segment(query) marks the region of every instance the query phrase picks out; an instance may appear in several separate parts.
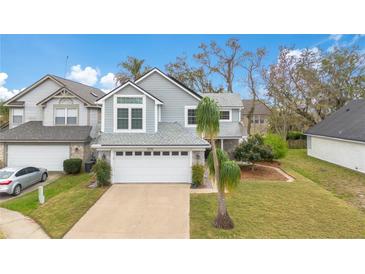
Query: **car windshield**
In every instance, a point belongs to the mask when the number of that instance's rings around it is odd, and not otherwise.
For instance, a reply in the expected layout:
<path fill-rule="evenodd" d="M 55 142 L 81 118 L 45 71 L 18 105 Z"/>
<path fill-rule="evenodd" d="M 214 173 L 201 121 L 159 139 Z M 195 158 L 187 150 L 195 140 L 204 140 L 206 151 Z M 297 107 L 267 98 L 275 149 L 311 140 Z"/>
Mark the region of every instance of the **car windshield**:
<path fill-rule="evenodd" d="M 0 169 L 0 179 L 6 179 L 10 177 L 13 173 L 12 171 L 5 171 L 7 170 L 1 171 Z"/>

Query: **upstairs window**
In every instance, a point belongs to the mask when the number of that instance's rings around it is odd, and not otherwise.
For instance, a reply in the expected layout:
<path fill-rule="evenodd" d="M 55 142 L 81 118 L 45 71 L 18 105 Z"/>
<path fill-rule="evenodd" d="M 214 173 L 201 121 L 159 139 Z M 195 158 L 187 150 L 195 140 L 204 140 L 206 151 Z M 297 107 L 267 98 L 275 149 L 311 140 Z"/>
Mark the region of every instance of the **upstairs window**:
<path fill-rule="evenodd" d="M 144 132 L 144 124 L 145 114 L 144 110 L 145 106 L 144 101 L 144 97 L 138 96 L 131 96 L 123 97 L 125 96 L 120 96 L 116 98 L 116 123 L 115 127 L 116 131 L 121 131 L 134 132 L 132 131 L 140 132 Z"/>
<path fill-rule="evenodd" d="M 189 127 L 190 126 L 196 126 L 197 121 L 196 120 L 196 107 L 194 106 L 190 107 L 185 107 L 185 126 Z"/>
<path fill-rule="evenodd" d="M 230 111 L 220 111 L 220 120 L 223 121 L 230 121 L 231 119 L 231 115 Z"/>
<path fill-rule="evenodd" d="M 15 108 L 11 111 L 13 111 L 13 117 L 12 115 L 13 124 L 14 124 L 18 125 L 23 123 L 23 114 L 24 110 L 22 109 Z"/>
<path fill-rule="evenodd" d="M 77 125 L 78 123 L 78 109 L 73 107 L 74 108 L 56 108 L 55 111 L 55 125 Z"/>

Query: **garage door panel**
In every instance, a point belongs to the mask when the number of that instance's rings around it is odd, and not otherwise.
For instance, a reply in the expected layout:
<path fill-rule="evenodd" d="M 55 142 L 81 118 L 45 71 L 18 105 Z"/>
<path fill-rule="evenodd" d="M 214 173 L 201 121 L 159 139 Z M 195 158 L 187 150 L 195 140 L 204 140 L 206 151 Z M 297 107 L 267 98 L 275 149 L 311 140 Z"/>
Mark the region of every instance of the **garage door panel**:
<path fill-rule="evenodd" d="M 191 182 L 191 170 L 189 156 L 143 156 L 116 156 L 114 162 L 114 183 L 175 183 L 177 182 L 182 183 Z"/>
<path fill-rule="evenodd" d="M 69 158 L 70 151 L 68 145 L 8 145 L 8 166 L 31 166 L 47 168 L 50 171 L 63 171 L 63 161 Z"/>

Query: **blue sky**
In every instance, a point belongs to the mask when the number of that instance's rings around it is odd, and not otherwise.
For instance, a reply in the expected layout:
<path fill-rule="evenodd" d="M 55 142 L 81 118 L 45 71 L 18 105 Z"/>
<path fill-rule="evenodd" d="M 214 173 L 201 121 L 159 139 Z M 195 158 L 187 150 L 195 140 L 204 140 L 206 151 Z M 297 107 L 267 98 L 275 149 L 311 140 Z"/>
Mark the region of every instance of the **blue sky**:
<path fill-rule="evenodd" d="M 222 45 L 230 37 L 239 38 L 244 50 L 253 50 L 259 47 L 265 47 L 269 53 L 264 63 L 268 64 L 276 61 L 279 46 L 291 46 L 297 49 L 319 47 L 325 50 L 336 44 L 343 46 L 357 45 L 361 48 L 365 48 L 365 36 L 355 35 L 331 35 L 325 34 L 323 35 L 0 35 L 0 97 L 4 97 L 30 85 L 47 73 L 59 75 L 87 83 L 106 90 L 111 88 L 110 82 L 112 74 L 118 71 L 117 64 L 128 56 L 135 56 L 145 60 L 148 65 L 164 70 L 165 64 L 175 60 L 177 56 L 184 54 L 190 56 L 198 51 L 198 47 L 201 42 L 209 43 L 212 39 Z M 241 79 L 237 76 L 235 90 L 244 98 L 248 96 Z M 217 76 L 214 81 L 220 83 L 221 79 Z M 66 56 L 69 56 L 67 67 L 65 65 Z"/>

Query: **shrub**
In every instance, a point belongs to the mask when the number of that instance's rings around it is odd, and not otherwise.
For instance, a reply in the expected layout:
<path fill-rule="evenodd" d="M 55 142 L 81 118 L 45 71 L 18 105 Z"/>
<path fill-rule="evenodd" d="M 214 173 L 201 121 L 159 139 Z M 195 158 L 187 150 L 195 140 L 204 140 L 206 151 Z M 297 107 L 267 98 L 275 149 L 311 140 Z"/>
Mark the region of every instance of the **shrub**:
<path fill-rule="evenodd" d="M 95 165 L 93 166 L 92 171 L 95 173 L 97 181 L 97 185 L 100 187 L 101 186 L 106 186 L 110 185 L 111 173 L 111 167 L 108 162 L 104 160 L 98 159 Z"/>
<path fill-rule="evenodd" d="M 274 159 L 279 159 L 285 157 L 288 151 L 288 147 L 287 142 L 278 135 L 276 134 L 269 134 L 265 136 L 264 141 L 265 144 L 271 147 L 271 151 L 272 149 Z"/>
<path fill-rule="evenodd" d="M 204 176 L 205 169 L 203 165 L 197 164 L 196 164 L 192 166 L 192 178 L 193 186 L 197 187 L 203 184 Z"/>
<path fill-rule="evenodd" d="M 63 165 L 64 172 L 67 174 L 76 174 L 80 173 L 82 164 L 82 160 L 78 158 L 73 158 L 75 159 L 70 159 L 64 160 Z"/>
<path fill-rule="evenodd" d="M 250 136 L 247 141 L 243 141 L 235 150 L 234 154 L 234 158 L 238 161 L 247 162 L 270 161 L 273 160 L 273 155 L 272 151 L 270 147 L 264 144 L 264 140 L 262 136 L 261 136 L 257 134 L 256 135 Z"/>
<path fill-rule="evenodd" d="M 301 132 L 297 131 L 289 131 L 287 134 L 287 140 L 294 140 L 305 139 L 305 135 Z"/>

